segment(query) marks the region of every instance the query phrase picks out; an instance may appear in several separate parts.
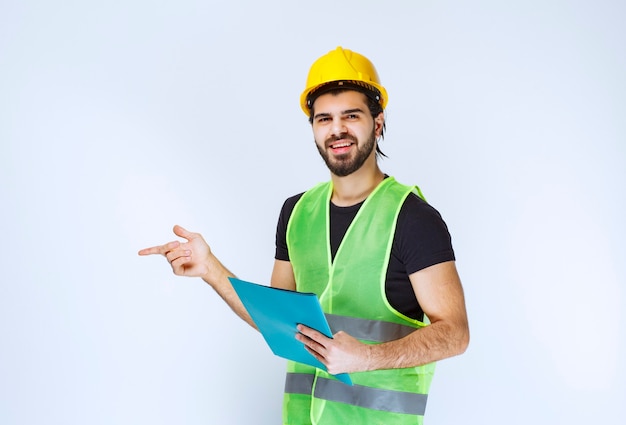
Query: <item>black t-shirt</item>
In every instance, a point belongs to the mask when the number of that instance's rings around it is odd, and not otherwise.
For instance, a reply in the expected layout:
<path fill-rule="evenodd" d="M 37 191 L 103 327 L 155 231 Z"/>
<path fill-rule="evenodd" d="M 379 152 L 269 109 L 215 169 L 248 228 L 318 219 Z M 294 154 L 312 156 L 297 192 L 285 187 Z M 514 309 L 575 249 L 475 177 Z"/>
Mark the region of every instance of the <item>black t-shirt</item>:
<path fill-rule="evenodd" d="M 385 291 L 388 301 L 396 310 L 409 317 L 422 321 L 423 313 L 409 280 L 409 275 L 430 266 L 455 259 L 448 229 L 439 212 L 412 192 L 404 201 L 399 214 L 388 266 Z M 350 224 L 356 215 L 362 203 L 347 207 L 340 207 L 330 203 L 330 233 L 332 258 L 334 258 L 342 239 Z M 286 230 L 289 219 L 295 205 L 303 193 L 287 198 L 282 208 L 278 222 L 276 236 L 276 259 L 290 261 L 286 240 Z"/>

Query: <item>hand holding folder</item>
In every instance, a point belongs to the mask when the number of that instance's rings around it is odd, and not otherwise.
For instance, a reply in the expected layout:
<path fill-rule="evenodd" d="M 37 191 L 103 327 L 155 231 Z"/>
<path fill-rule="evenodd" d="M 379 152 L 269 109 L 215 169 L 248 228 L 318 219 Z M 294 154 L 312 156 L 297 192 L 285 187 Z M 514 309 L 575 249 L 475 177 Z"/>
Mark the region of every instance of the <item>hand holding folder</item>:
<path fill-rule="evenodd" d="M 310 353 L 306 349 L 303 343 L 297 340 L 294 336 L 298 333 L 297 325 L 302 324 L 314 329 L 332 339 L 332 333 L 315 294 L 292 291 L 260 285 L 233 278 L 229 278 L 240 299 L 274 354 L 281 357 L 312 366 L 326 371 L 326 367 Z M 333 375 L 339 380 L 351 386 L 352 382 L 347 373 Z"/>

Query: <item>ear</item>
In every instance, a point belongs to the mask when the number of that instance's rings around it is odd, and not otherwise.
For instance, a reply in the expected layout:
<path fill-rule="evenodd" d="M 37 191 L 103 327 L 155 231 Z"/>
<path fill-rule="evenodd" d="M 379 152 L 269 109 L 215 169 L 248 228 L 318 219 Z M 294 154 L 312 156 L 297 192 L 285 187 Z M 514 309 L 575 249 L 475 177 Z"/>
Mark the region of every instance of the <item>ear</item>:
<path fill-rule="evenodd" d="M 384 112 L 380 112 L 374 119 L 374 126 L 375 134 L 377 139 L 380 138 L 382 133 L 385 119 L 384 114 Z"/>

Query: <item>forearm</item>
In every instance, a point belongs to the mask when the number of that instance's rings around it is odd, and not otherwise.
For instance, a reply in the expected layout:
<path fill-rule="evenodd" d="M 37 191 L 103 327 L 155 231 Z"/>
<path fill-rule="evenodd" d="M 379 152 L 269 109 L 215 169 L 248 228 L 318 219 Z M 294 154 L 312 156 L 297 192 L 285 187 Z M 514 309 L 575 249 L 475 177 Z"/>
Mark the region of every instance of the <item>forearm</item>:
<path fill-rule="evenodd" d="M 214 289 L 217 293 L 239 317 L 255 329 L 259 330 L 247 311 L 233 287 L 228 277 L 237 277 L 214 257 L 209 268 L 210 272 L 203 276 L 202 279 Z"/>
<path fill-rule="evenodd" d="M 453 325 L 444 321 L 439 321 L 415 331 L 403 338 L 385 343 L 368 346 L 368 370 L 414 367 L 458 355 L 464 352 L 469 342 L 469 332 L 466 324 Z"/>
<path fill-rule="evenodd" d="M 256 326 L 243 305 L 228 278 L 235 277 L 215 256 L 201 234 L 188 231 L 180 226 L 176 225 L 173 230 L 176 235 L 187 240 L 188 242 L 174 241 L 158 246 L 142 249 L 137 253 L 142 256 L 159 254 L 164 256 L 170 264 L 175 275 L 193 277 L 200 277 L 214 289 L 239 317 L 256 329 Z"/>

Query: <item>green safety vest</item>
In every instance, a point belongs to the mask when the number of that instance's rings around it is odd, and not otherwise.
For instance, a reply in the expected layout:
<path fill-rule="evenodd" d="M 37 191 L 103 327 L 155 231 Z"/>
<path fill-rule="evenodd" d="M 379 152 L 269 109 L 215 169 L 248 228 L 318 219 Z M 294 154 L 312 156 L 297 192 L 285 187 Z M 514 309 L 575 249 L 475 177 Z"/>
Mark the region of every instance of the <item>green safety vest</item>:
<path fill-rule="evenodd" d="M 385 280 L 398 214 L 405 199 L 412 191 L 422 196 L 418 188 L 401 185 L 391 176 L 382 181 L 364 202 L 347 231 L 333 260 L 331 260 L 329 214 L 332 182 L 323 183 L 306 192 L 296 204 L 290 218 L 287 229 L 287 244 L 298 291 L 317 293 L 333 333 L 342 330 L 365 343 L 374 344 L 398 339 L 426 325 L 395 310 L 389 303 L 385 294 Z M 354 386 L 346 385 L 324 371 L 304 364 L 288 361 L 283 410 L 283 423 L 288 425 L 405 424 L 422 424 L 428 392 L 434 371 L 434 363 L 417 367 L 350 373 Z"/>

